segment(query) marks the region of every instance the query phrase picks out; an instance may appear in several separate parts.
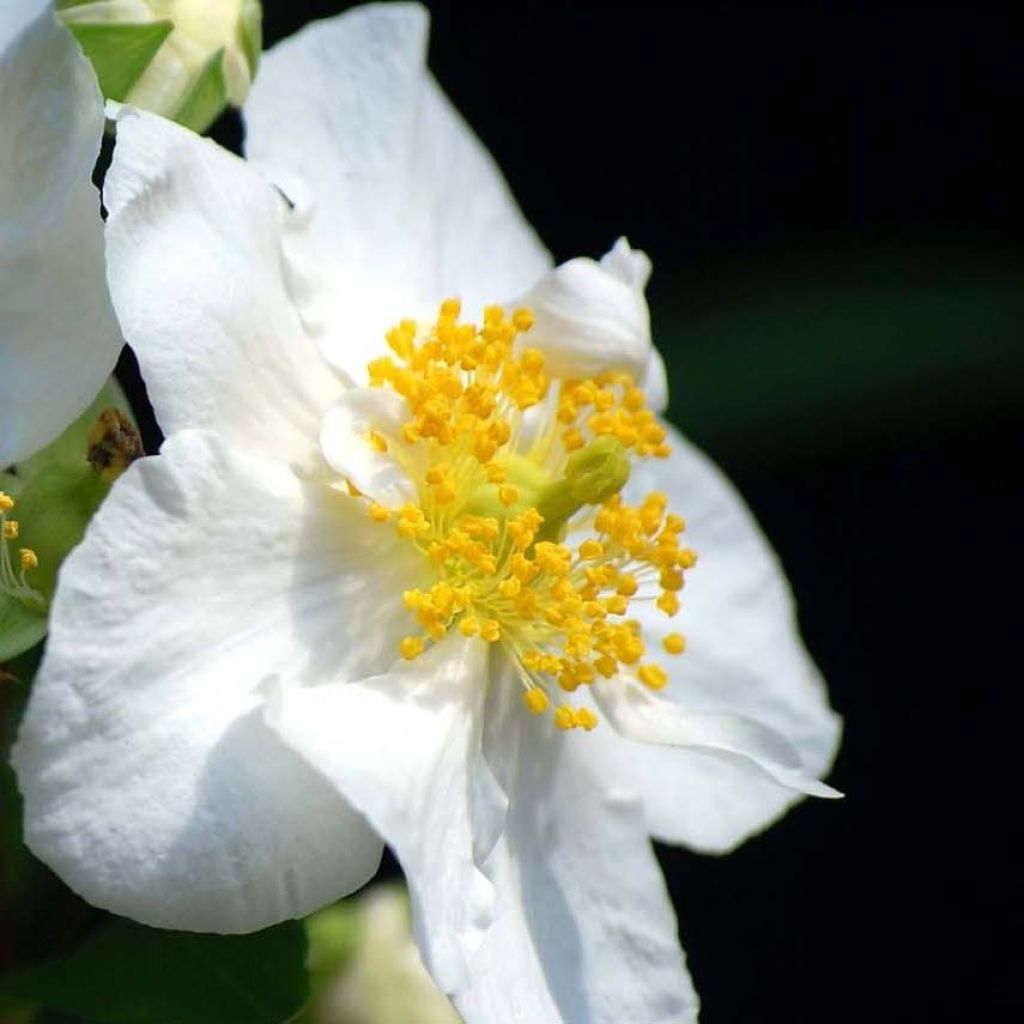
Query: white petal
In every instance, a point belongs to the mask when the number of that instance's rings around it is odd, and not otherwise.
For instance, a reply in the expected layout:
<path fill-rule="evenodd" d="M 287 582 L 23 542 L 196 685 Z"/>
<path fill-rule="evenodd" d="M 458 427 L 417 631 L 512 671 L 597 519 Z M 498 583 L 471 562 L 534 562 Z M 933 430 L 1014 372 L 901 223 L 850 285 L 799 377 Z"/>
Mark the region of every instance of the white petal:
<path fill-rule="evenodd" d="M 420 6 L 369 5 L 309 26 L 266 52 L 245 108 L 248 156 L 277 182 L 297 205 L 296 216 L 308 219 L 319 261 L 326 265 L 333 293 L 314 320 L 323 324 L 323 347 L 357 379 L 365 379 L 365 363 L 383 343 L 383 330 L 404 316 L 415 316 L 451 295 L 462 296 L 469 316 L 478 316 L 479 306 L 524 292 L 550 265 L 550 258 L 516 207 L 497 166 L 443 94 L 426 69 L 427 15 Z"/>
<path fill-rule="evenodd" d="M 353 388 L 341 396 L 325 417 L 321 432 L 321 446 L 326 460 L 336 471 L 349 480 L 364 494 L 387 507 L 396 508 L 416 498 L 416 491 L 407 470 L 395 457 L 396 450 L 404 450 L 410 459 L 415 455 L 404 442 L 401 432 L 402 425 L 409 419 L 408 407 L 403 399 L 393 391 L 377 388 Z M 388 444 L 388 452 L 379 452 L 368 440 L 371 431 L 379 432 Z"/>
<path fill-rule="evenodd" d="M 525 343 L 544 352 L 548 371 L 556 377 L 573 378 L 596 375 L 606 370 L 623 370 L 642 381 L 646 378 L 652 355 L 649 314 L 643 291 L 651 265 L 645 254 L 630 249 L 623 238 L 600 262 L 581 257 L 560 265 L 543 276 L 515 303 L 532 309 L 536 322 L 525 338 Z"/>
<path fill-rule="evenodd" d="M 486 772 L 480 758 L 481 707 L 486 691 L 487 645 L 453 633 L 414 662 L 399 664 L 391 673 L 350 683 L 283 691 L 267 717 L 273 728 L 356 806 L 396 852 L 409 881 L 414 911 L 414 924 L 425 947 L 426 963 L 440 985 L 448 990 L 463 987 L 469 965 L 492 915 L 493 893 L 475 861 L 490 851 L 507 807 L 504 796 Z"/>
<path fill-rule="evenodd" d="M 646 603 L 630 607 L 642 623 L 649 651 L 658 654 L 664 634 L 678 630 L 687 635 L 687 653 L 662 660 L 670 673 L 670 684 L 661 696 L 689 712 L 729 713 L 763 724 L 795 747 L 806 776 L 822 776 L 830 765 L 839 739 L 840 719 L 829 709 L 823 681 L 800 639 L 792 596 L 778 560 L 739 495 L 717 468 L 673 429 L 669 434 L 673 453 L 667 461 L 654 460 L 636 465 L 626 493 L 634 500 L 653 489 L 667 492 L 671 509 L 687 519 L 686 542 L 698 550 L 699 562 L 687 578 L 680 615 L 670 620 Z M 690 752 L 619 742 L 607 754 L 618 759 L 622 770 L 644 794 L 649 826 L 656 837 L 708 851 L 728 850 L 777 819 L 798 797 L 792 791 L 751 776 L 739 766 Z"/>
<path fill-rule="evenodd" d="M 660 352 L 652 346 L 651 357 L 649 361 L 646 373 L 640 382 L 646 394 L 648 406 L 656 412 L 662 413 L 667 409 L 669 402 L 669 388 L 666 368 L 664 360 Z"/>
<path fill-rule="evenodd" d="M 712 756 L 757 774 L 762 774 L 785 788 L 820 797 L 838 797 L 840 793 L 804 773 L 799 754 L 785 738 L 753 720 L 729 713 L 688 712 L 674 702 L 657 697 L 634 680 L 620 679 L 600 680 L 593 683 L 593 692 L 610 723 L 620 735 L 640 743 L 683 748 Z M 677 766 L 679 771 L 686 771 L 686 761 Z"/>
<path fill-rule="evenodd" d="M 103 105 L 93 71 L 69 33 L 56 24 L 50 5 L 7 1 L 0 21 L 0 211 L 0 468 L 22 459 L 57 436 L 91 403 L 113 366 L 122 343 L 105 284 L 99 197 L 90 180 L 103 132 Z"/>
<path fill-rule="evenodd" d="M 282 247 L 286 204 L 273 187 L 237 157 L 152 114 L 121 108 L 118 116 L 117 145 L 103 194 L 110 212 L 107 224 L 107 250 L 111 293 L 125 336 L 138 356 L 156 414 L 166 435 L 185 428 L 211 429 L 224 435 L 235 446 L 304 467 L 319 461 L 318 436 L 322 415 L 343 389 L 306 336 L 289 294 Z"/>
<path fill-rule="evenodd" d="M 45 660 L 36 681 L 14 757 L 26 806 L 26 835 L 31 848 L 88 901 L 150 924 L 198 930 L 245 931 L 302 914 L 362 884 L 375 870 L 380 846 L 359 815 L 281 744 L 262 722 L 262 684 L 271 676 L 307 682 L 366 675 L 391 662 L 407 618 L 401 597 L 403 587 L 422 584 L 403 543 L 368 519 L 357 501 L 320 485 L 300 483 L 286 468 L 229 450 L 216 435 L 185 431 L 168 439 L 160 456 L 139 461 L 119 481 L 62 569 Z"/>
<path fill-rule="evenodd" d="M 614 776 L 603 772 L 588 735 L 558 733 L 549 720 L 530 719 L 513 695 L 514 706 L 496 722 L 489 720 L 487 756 L 510 795 L 509 819 L 504 833 L 484 867 L 497 889 L 498 913 L 475 961 L 469 989 L 456 995 L 456 1004 L 467 1021 L 494 1024 L 582 1024 L 623 1024 L 682 1024 L 696 1020 L 697 1003 L 679 945 L 673 912 L 646 832 L 642 804 L 617 788 Z"/>

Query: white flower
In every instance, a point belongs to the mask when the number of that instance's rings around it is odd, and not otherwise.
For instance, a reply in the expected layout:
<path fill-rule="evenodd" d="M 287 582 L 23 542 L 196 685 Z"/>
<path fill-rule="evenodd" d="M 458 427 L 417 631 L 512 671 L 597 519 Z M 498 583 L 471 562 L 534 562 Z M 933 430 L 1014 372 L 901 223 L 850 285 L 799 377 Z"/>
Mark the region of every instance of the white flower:
<path fill-rule="evenodd" d="M 154 116 L 124 110 L 105 191 L 110 292 L 168 439 L 160 455 L 134 464 L 117 484 L 62 572 L 46 655 L 15 752 L 30 847 L 89 901 L 155 925 L 233 933 L 303 914 L 359 886 L 375 872 L 383 839 L 395 850 L 409 879 L 417 939 L 429 969 L 469 1022 L 684 1022 L 697 1011 L 649 837 L 722 851 L 771 822 L 803 792 L 833 794 L 813 778 L 828 766 L 839 731 L 816 671 L 800 643 L 785 577 L 747 510 L 718 471 L 675 432 L 658 424 L 624 371 L 664 392 L 642 295 L 648 262 L 622 242 L 599 264 L 579 260 L 557 270 L 511 201 L 496 168 L 425 70 L 426 18 L 418 6 L 367 7 L 309 27 L 268 54 L 248 108 L 249 164 Z M 682 613 L 691 647 L 685 656 L 668 617 L 692 555 L 681 536 L 701 551 Z"/>
<path fill-rule="evenodd" d="M 91 403 L 113 366 L 122 343 L 105 285 L 99 197 L 90 179 L 103 131 L 103 103 L 91 68 L 68 33 L 56 24 L 51 5 L 34 0 L 19 0 L 0 5 L 0 276 L 0 469 L 24 458 L 53 439 Z"/>

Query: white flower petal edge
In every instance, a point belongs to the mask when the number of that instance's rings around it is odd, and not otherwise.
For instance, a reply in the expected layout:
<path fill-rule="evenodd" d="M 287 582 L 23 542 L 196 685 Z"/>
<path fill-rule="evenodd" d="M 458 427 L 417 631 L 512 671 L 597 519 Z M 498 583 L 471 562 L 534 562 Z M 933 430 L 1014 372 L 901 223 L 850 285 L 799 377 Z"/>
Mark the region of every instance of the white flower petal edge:
<path fill-rule="evenodd" d="M 90 180 L 103 132 L 103 104 L 92 69 L 69 33 L 57 25 L 50 4 L 9 2 L 0 16 L 0 208 L 4 212 L 0 228 L 0 468 L 24 458 L 52 440 L 90 404 L 113 367 L 122 343 L 105 286 L 99 197 Z"/>
<path fill-rule="evenodd" d="M 482 715 L 489 650 L 486 644 L 454 634 L 416 662 L 398 665 L 388 674 L 344 684 L 283 690 L 269 708 L 268 721 L 293 748 L 313 765 L 359 808 L 395 851 L 407 875 L 414 908 L 414 926 L 427 966 L 446 991 L 462 991 L 469 982 L 473 957 L 493 916 L 493 889 L 476 865 L 490 850 L 503 824 L 507 801 L 480 758 Z"/>
<path fill-rule="evenodd" d="M 468 310 L 522 293 L 550 267 L 550 257 L 518 210 L 496 164 L 436 84 L 425 65 L 428 19 L 425 9 L 412 4 L 372 4 L 311 25 L 267 51 L 245 108 L 247 156 L 283 188 L 309 225 L 318 269 L 331 284 L 330 292 L 307 297 L 304 309 L 308 324 L 318 330 L 324 353 L 359 382 L 365 380 L 365 364 L 376 352 L 390 317 L 434 312 L 438 303 L 450 295 L 460 296 Z"/>
<path fill-rule="evenodd" d="M 658 727 L 673 730 L 690 714 L 724 714 L 750 719 L 783 738 L 799 755 L 800 777 L 777 777 L 786 764 L 774 757 L 777 782 L 753 776 L 748 766 L 679 747 L 636 742 L 596 730 L 591 738 L 618 767 L 619 777 L 643 796 L 649 829 L 655 837 L 706 852 L 726 852 L 769 825 L 801 797 L 797 790 L 828 796 L 836 794 L 829 786 L 819 793 L 811 780 L 826 774 L 839 743 L 842 721 L 828 706 L 823 680 L 800 639 L 792 596 L 780 563 L 741 497 L 710 460 L 672 428 L 669 439 L 673 451 L 667 461 L 638 463 L 626 492 L 635 496 L 656 489 L 666 492 L 671 505 L 687 516 L 687 537 L 700 556 L 683 593 L 683 610 L 678 622 L 689 638 L 686 653 L 671 665 L 671 683 L 656 700 L 674 726 Z M 637 605 L 637 614 L 653 651 L 678 624 L 647 605 Z M 660 743 L 678 743 L 663 732 L 657 739 L 622 705 L 605 709 L 627 735 Z"/>
<path fill-rule="evenodd" d="M 157 116 L 122 106 L 116 108 L 117 144 L 103 192 L 109 212 L 106 234 L 110 289 L 126 339 L 136 352 L 157 417 L 166 435 L 187 427 L 215 430 L 235 444 L 306 470 L 322 463 L 317 441 L 322 416 L 343 391 L 343 384 L 326 366 L 306 334 L 290 295 L 284 253 L 287 205 L 274 187 L 246 163 L 221 148 Z"/>
<path fill-rule="evenodd" d="M 720 759 L 766 777 L 784 787 L 808 795 L 835 799 L 843 794 L 805 774 L 799 754 L 785 738 L 757 722 L 735 714 L 688 712 L 671 701 L 658 698 L 636 682 L 619 679 L 610 681 L 594 681 L 593 691 L 599 705 L 616 731 L 627 739 L 658 746 L 685 748 Z"/>
<path fill-rule="evenodd" d="M 484 747 L 486 760 L 509 797 L 509 816 L 503 835 L 483 867 L 497 891 L 497 915 L 476 958 L 470 988 L 455 1000 L 466 1020 L 490 1022 L 620 1024 L 627 1021 L 655 1024 L 688 1024 L 696 1020 L 698 1003 L 679 943 L 675 918 L 644 824 L 643 804 L 609 771 L 590 742 L 601 730 L 587 736 L 558 733 L 551 724 L 523 717 L 512 680 L 496 679 L 489 695 Z"/>
<path fill-rule="evenodd" d="M 650 319 L 644 292 L 651 270 L 650 261 L 644 252 L 632 249 L 624 237 L 599 262 L 581 256 L 562 264 L 543 276 L 514 304 L 532 309 L 536 319 L 525 343 L 544 352 L 546 370 L 557 378 L 590 377 L 611 369 L 630 373 L 651 394 L 651 405 L 663 409 L 667 398 L 663 365 L 651 342 Z"/>
<path fill-rule="evenodd" d="M 328 462 L 341 476 L 349 479 L 359 490 L 387 507 L 397 507 L 416 498 L 416 490 L 406 469 L 395 459 L 393 446 L 402 444 L 401 428 L 406 418 L 404 401 L 393 392 L 380 389 L 354 388 L 345 393 L 325 416 L 321 432 L 321 447 Z M 369 440 L 371 432 L 376 432 L 388 446 L 388 451 L 379 451 Z"/>
<path fill-rule="evenodd" d="M 287 468 L 230 450 L 216 435 L 184 431 L 166 441 L 162 455 L 140 461 L 117 484 L 65 565 L 51 615 L 51 639 L 30 700 L 13 757 L 25 803 L 26 838 L 31 848 L 88 901 L 153 925 L 216 931 L 248 931 L 310 911 L 362 885 L 377 868 L 380 842 L 348 803 L 287 749 L 263 723 L 263 683 L 270 678 L 314 680 L 359 677 L 390 664 L 404 623 L 401 590 L 419 577 L 398 540 L 362 515 L 344 514 L 352 499 L 320 485 L 301 483 Z M 373 629 L 351 612 L 357 604 L 373 610 Z"/>

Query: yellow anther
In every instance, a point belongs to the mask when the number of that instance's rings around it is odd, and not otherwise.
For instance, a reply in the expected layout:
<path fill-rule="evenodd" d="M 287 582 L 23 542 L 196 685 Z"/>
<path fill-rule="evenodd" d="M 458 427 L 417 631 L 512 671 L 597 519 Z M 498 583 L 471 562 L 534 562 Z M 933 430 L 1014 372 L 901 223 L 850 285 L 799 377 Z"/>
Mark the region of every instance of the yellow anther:
<path fill-rule="evenodd" d="M 661 587 L 668 591 L 678 591 L 682 589 L 684 585 L 684 578 L 682 572 L 675 568 L 667 567 L 661 570 L 659 580 Z"/>
<path fill-rule="evenodd" d="M 617 674 L 619 666 L 615 658 L 608 655 L 602 655 L 594 663 L 596 669 L 600 674 L 606 678 L 612 678 Z"/>
<path fill-rule="evenodd" d="M 459 622 L 459 628 L 461 633 L 468 637 L 479 635 L 481 629 L 479 620 L 472 616 L 463 616 Z"/>
<path fill-rule="evenodd" d="M 454 500 L 457 495 L 457 491 L 455 487 L 452 483 L 445 481 L 436 488 L 434 492 L 435 500 L 442 505 L 450 504 Z"/>
<path fill-rule="evenodd" d="M 400 642 L 400 652 L 403 658 L 407 660 L 412 660 L 422 654 L 424 647 L 424 642 L 422 637 L 418 636 L 407 636 Z"/>
<path fill-rule="evenodd" d="M 19 552 L 20 566 L 23 572 L 38 568 L 38 558 L 34 550 L 27 548 L 22 548 Z"/>
<path fill-rule="evenodd" d="M 641 682 L 650 688 L 655 689 L 660 689 L 664 688 L 668 681 L 668 676 L 664 669 L 655 664 L 643 664 L 637 671 L 637 675 Z"/>
<path fill-rule="evenodd" d="M 386 453 L 388 450 L 388 443 L 385 437 L 375 430 L 371 430 L 368 435 L 368 439 L 372 447 L 379 453 Z"/>
<path fill-rule="evenodd" d="M 675 655 L 681 654 L 685 651 L 686 645 L 685 637 L 679 633 L 669 633 L 663 640 L 663 646 L 667 653 Z"/>
<path fill-rule="evenodd" d="M 592 539 L 587 539 L 579 545 L 578 551 L 581 558 L 587 560 L 595 560 L 601 558 L 604 553 L 604 546 L 599 542 Z"/>
<path fill-rule="evenodd" d="M 577 724 L 587 731 L 590 731 L 597 726 L 599 721 L 597 715 L 587 707 L 581 707 L 576 712 L 576 716 Z"/>
<path fill-rule="evenodd" d="M 682 549 L 678 555 L 678 562 L 681 568 L 686 569 L 692 568 L 697 563 L 697 552 L 691 549 Z"/>
<path fill-rule="evenodd" d="M 535 322 L 534 314 L 527 308 L 516 309 L 511 319 L 516 330 L 521 333 L 529 331 Z"/>
<path fill-rule="evenodd" d="M 498 586 L 499 591 L 504 597 L 513 598 L 519 594 L 522 588 L 522 584 L 519 578 L 515 576 L 510 576 L 502 581 Z"/>
<path fill-rule="evenodd" d="M 639 388 L 635 387 L 629 387 L 623 397 L 623 404 L 625 408 L 631 411 L 638 411 L 644 407 L 646 403 L 646 398 L 643 391 Z"/>
<path fill-rule="evenodd" d="M 388 521 L 391 516 L 390 511 L 385 507 L 373 501 L 368 507 L 368 514 L 375 522 L 382 523 Z"/>
<path fill-rule="evenodd" d="M 680 606 L 680 602 L 678 597 L 675 592 L 666 591 L 660 595 L 656 602 L 657 607 L 667 615 L 671 617 L 678 613 Z"/>
<path fill-rule="evenodd" d="M 563 446 L 567 452 L 573 452 L 581 449 L 585 446 L 585 441 L 582 432 L 577 428 L 574 427 L 563 432 L 562 437 Z"/>
<path fill-rule="evenodd" d="M 3 523 L 3 535 L 5 539 L 12 540 L 17 540 L 19 533 L 19 523 L 15 520 L 8 520 Z"/>
<path fill-rule="evenodd" d="M 513 486 L 509 485 L 504 485 L 499 488 L 499 499 L 504 506 L 509 507 L 517 503 L 520 499 L 519 491 Z"/>
<path fill-rule="evenodd" d="M 544 690 L 537 686 L 532 686 L 523 693 L 522 698 L 524 703 L 531 713 L 536 715 L 544 713 L 549 708 L 550 704 L 549 698 Z"/>
<path fill-rule="evenodd" d="M 554 722 L 557 728 L 563 731 L 568 731 L 577 727 L 578 723 L 576 710 L 569 705 L 563 704 L 556 709 L 554 716 Z"/>
<path fill-rule="evenodd" d="M 528 348 L 522 354 L 521 361 L 524 372 L 531 375 L 537 375 L 542 371 L 545 363 L 545 359 L 544 355 L 540 350 L 533 348 Z"/>
<path fill-rule="evenodd" d="M 488 642 L 494 643 L 499 641 L 501 637 L 500 623 L 495 619 L 487 619 L 482 623 L 480 634 L 481 638 Z"/>
<path fill-rule="evenodd" d="M 0 491 L 0 512 L 4 512 L 9 511 L 15 507 L 15 500 L 8 494 L 6 492 Z"/>
<path fill-rule="evenodd" d="M 442 319 L 453 320 L 457 319 L 461 313 L 461 301 L 456 298 L 448 298 L 440 305 L 440 316 Z"/>
<path fill-rule="evenodd" d="M 618 594 L 628 598 L 634 596 L 640 587 L 635 577 L 629 574 L 620 574 L 617 582 L 616 589 Z"/>

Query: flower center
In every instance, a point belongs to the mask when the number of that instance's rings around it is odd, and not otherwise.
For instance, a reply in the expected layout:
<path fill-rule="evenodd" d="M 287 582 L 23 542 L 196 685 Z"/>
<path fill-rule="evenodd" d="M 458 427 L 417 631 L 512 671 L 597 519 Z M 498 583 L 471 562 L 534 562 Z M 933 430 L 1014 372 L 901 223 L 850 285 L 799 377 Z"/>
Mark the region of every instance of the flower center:
<path fill-rule="evenodd" d="M 0 490 L 0 592 L 36 609 L 46 609 L 46 600 L 42 594 L 27 582 L 26 574 L 38 567 L 38 557 L 32 549 L 25 547 L 18 549 L 17 558 L 12 557 L 10 542 L 16 541 L 19 536 L 19 522 L 7 516 L 15 507 L 14 498 Z"/>
<path fill-rule="evenodd" d="M 664 667 L 648 659 L 641 626 L 627 615 L 633 601 L 651 600 L 669 617 L 678 614 L 685 570 L 694 565 L 696 553 L 680 545 L 685 520 L 668 512 L 665 495 L 655 492 L 633 507 L 620 498 L 634 458 L 667 457 L 666 432 L 646 405 L 644 394 L 627 374 L 612 371 L 591 379 L 561 381 L 553 388 L 544 371 L 544 354 L 521 343 L 534 321 L 530 310 L 517 310 L 509 319 L 499 305 L 485 308 L 482 326 L 461 322 L 458 300 L 447 300 L 429 328 L 405 320 L 386 335 L 392 353 L 369 364 L 371 386 L 390 389 L 403 399 L 409 414 L 397 437 L 371 430 L 366 441 L 401 464 L 416 485 L 417 499 L 392 510 L 370 501 L 367 512 L 378 523 L 391 523 L 435 568 L 437 579 L 430 588 L 406 591 L 404 602 L 420 628 L 401 641 L 401 654 L 411 661 L 453 629 L 503 647 L 523 684 L 523 702 L 536 715 L 552 709 L 557 727 L 593 729 L 598 719 L 588 706 L 575 706 L 562 697 L 599 678 L 628 673 L 649 687 L 662 688 L 668 680 Z M 662 644 L 669 655 L 683 653 L 684 638 L 674 632 Z"/>

